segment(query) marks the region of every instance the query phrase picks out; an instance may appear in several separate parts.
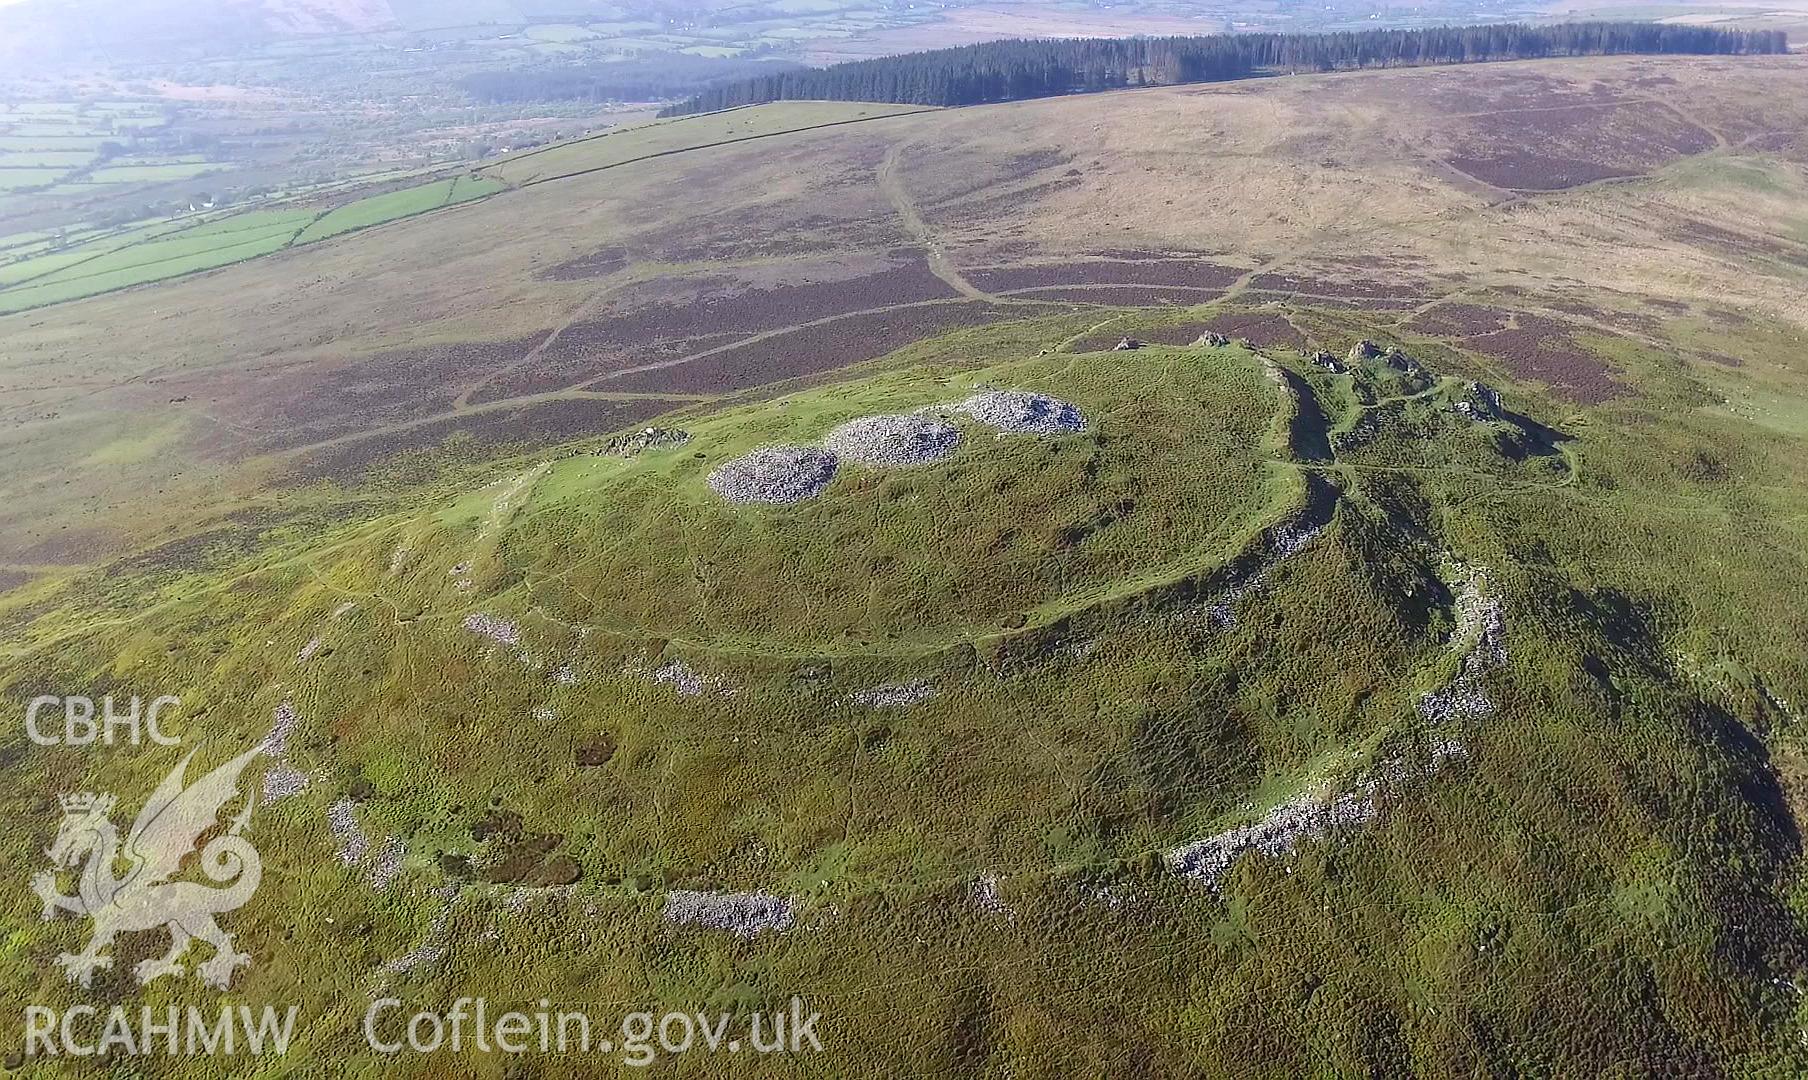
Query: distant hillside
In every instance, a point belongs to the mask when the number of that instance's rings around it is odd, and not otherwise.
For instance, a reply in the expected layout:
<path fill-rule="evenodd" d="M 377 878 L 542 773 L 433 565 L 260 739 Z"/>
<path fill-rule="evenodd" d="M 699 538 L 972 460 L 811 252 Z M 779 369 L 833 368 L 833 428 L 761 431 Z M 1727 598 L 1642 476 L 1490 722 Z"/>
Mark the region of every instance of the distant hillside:
<path fill-rule="evenodd" d="M 682 8 L 657 2 L 624 6 L 599 0 L 569 0 L 556 4 L 524 0 L 124 0 L 23 0 L 0 8 L 0 59 L 40 68 L 75 59 L 98 60 L 171 59 L 174 52 L 217 54 L 295 36 L 418 30 L 477 25 L 519 26 L 563 20 L 581 22 L 621 19 L 625 10 L 637 18 L 692 18 L 725 5 L 707 2 Z"/>
<path fill-rule="evenodd" d="M 0 7 L 0 58 L 44 68 L 60 61 L 82 59 L 125 60 L 159 55 L 173 49 L 204 48 L 218 52 L 282 36 L 361 32 L 400 27 L 388 0 L 136 0 L 123 4 L 115 0 L 24 0 L 10 7 Z"/>
<path fill-rule="evenodd" d="M 1635 22 L 1585 22 L 1536 27 L 1518 24 L 1333 33 L 1272 33 L 1153 38 L 1000 41 L 841 64 L 810 71 L 772 74 L 712 90 L 666 109 L 667 116 L 782 100 L 851 100 L 947 106 L 1026 99 L 1125 87 L 1233 80 L 1268 73 L 1325 72 L 1348 68 L 1394 67 L 1567 56 L 1630 54 L 1767 54 L 1788 52 L 1783 31 L 1741 31 Z"/>
<path fill-rule="evenodd" d="M 474 73 L 459 80 L 459 85 L 479 101 L 491 104 L 556 101 L 656 101 L 705 92 L 717 86 L 776 73 L 809 70 L 798 64 L 773 60 L 750 60 L 674 55 L 654 59 L 621 61 L 563 67 L 543 67 Z"/>

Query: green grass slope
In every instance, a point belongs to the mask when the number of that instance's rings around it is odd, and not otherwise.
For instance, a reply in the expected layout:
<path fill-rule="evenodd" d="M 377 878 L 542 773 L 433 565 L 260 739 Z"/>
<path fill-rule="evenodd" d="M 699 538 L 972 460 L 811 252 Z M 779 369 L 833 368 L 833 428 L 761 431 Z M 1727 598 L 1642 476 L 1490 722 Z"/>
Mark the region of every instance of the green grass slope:
<path fill-rule="evenodd" d="M 1801 736 L 1802 450 L 1790 439 L 1662 396 L 1690 379 L 1651 358 L 1650 394 L 1565 417 L 1535 387 L 1505 382 L 1501 410 L 1472 382 L 1478 359 L 1421 338 L 1392 339 L 1358 313 L 1318 313 L 1314 336 L 1345 349 L 1359 336 L 1400 341 L 1414 364 L 1368 359 L 1335 373 L 1292 350 L 1172 345 L 1105 353 L 1054 349 L 1094 316 L 1034 319 L 925 341 L 832 385 L 671 418 L 691 440 L 622 457 L 590 441 L 504 463 L 481 482 L 345 490 L 341 520 L 267 531 L 251 552 L 192 542 L 6 597 L 0 692 L 21 703 L 50 686 L 182 695 L 176 727 L 209 765 L 285 731 L 257 772 L 295 770 L 306 785 L 256 810 L 265 885 L 229 924 L 255 963 L 233 986 L 234 1001 L 302 1005 L 300 1058 L 346 1074 L 444 1076 L 445 1060 L 373 1056 L 357 1028 L 373 992 L 442 1011 L 464 994 L 497 1002 L 751 1011 L 801 995 L 822 1011 L 825 1056 L 797 1064 L 835 1075 L 1783 1074 L 1800 1070 L 1804 913 L 1791 774 L 1771 753 Z M 1076 403 L 1090 422 L 1080 435 L 1000 437 L 963 420 L 964 445 L 943 463 L 900 469 L 845 468 L 819 496 L 792 506 L 726 506 L 703 483 L 719 462 L 766 443 L 814 443 L 847 418 L 945 405 L 984 385 L 1033 389 Z M 0 742 L 0 860 L 37 868 L 55 818 L 44 791 L 146 792 L 186 749 L 48 753 L 9 730 Z M 213 1001 L 191 981 L 138 990 L 131 966 L 164 947 L 154 934 L 123 938 L 88 992 L 66 983 L 52 961 L 83 936 L 19 888 L 4 903 L 7 996 L 49 1004 Z M 789 906 L 787 926 L 744 937 L 668 919 L 676 890 L 761 893 Z M 664 1063 L 676 1075 L 768 1075 L 759 1057 L 693 1053 Z M 564 1072 L 570 1061 L 475 1055 L 458 1066 L 482 1077 Z M 347 859 L 336 804 L 370 843 Z M 176 1060 L 148 1071 L 211 1076 L 209 1063 Z"/>

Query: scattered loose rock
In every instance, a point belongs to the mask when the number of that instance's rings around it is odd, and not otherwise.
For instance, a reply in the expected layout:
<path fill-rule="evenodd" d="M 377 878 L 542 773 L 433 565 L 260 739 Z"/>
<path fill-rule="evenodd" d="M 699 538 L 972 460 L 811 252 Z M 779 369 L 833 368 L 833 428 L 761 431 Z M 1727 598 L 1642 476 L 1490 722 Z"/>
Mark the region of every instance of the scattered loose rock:
<path fill-rule="evenodd" d="M 759 892 L 728 893 L 681 890 L 668 893 L 663 915 L 669 923 L 704 927 L 731 932 L 742 938 L 751 938 L 761 933 L 786 931 L 794 925 L 795 914 L 792 902 L 785 897 Z"/>
<path fill-rule="evenodd" d="M 460 885 L 453 883 L 440 888 L 434 895 L 439 904 L 439 908 L 422 943 L 409 952 L 384 964 L 383 972 L 393 975 L 406 975 L 419 967 L 436 965 L 445 955 L 448 928 L 453 905 L 460 891 Z"/>
<path fill-rule="evenodd" d="M 482 613 L 472 613 L 465 618 L 463 624 L 466 629 L 504 645 L 515 646 L 520 642 L 520 629 L 515 623 Z"/>
<path fill-rule="evenodd" d="M 1165 860 L 1172 871 L 1205 884 L 1215 892 L 1222 892 L 1223 882 L 1237 858 L 1250 850 L 1276 858 L 1291 858 L 1302 843 L 1327 836 L 1334 830 L 1365 825 L 1380 814 L 1383 796 L 1409 782 L 1429 777 L 1449 763 L 1467 758 L 1467 750 L 1456 738 L 1434 737 L 1417 753 L 1401 749 L 1349 780 L 1347 789 L 1338 792 L 1331 781 L 1320 781 L 1292 799 L 1270 809 L 1259 821 L 1220 833 L 1169 852 Z"/>
<path fill-rule="evenodd" d="M 1298 520 L 1290 520 L 1275 526 L 1269 533 L 1267 541 L 1268 554 L 1246 577 L 1232 582 L 1218 598 L 1203 610 L 1207 622 L 1215 627 L 1226 628 L 1236 625 L 1235 607 L 1238 602 L 1261 589 L 1277 566 L 1306 548 L 1321 532 L 1323 527 Z"/>
<path fill-rule="evenodd" d="M 1038 393 L 1023 391 L 985 391 L 971 397 L 957 406 L 957 410 L 977 421 L 1006 434 L 1059 435 L 1086 431 L 1086 421 L 1075 405 Z"/>
<path fill-rule="evenodd" d="M 1323 351 L 1312 351 L 1307 355 L 1311 362 L 1317 366 L 1332 373 L 1346 373 L 1349 369 L 1331 354 Z"/>
<path fill-rule="evenodd" d="M 669 686 L 681 696 L 696 696 L 702 694 L 707 684 L 704 676 L 679 660 L 673 660 L 663 665 L 652 673 L 653 680 Z"/>
<path fill-rule="evenodd" d="M 378 891 L 384 891 L 392 883 L 402 868 L 406 850 L 406 844 L 400 837 L 390 836 L 384 843 L 367 871 L 367 879 L 372 888 Z"/>
<path fill-rule="evenodd" d="M 1481 682 L 1483 675 L 1507 662 L 1503 607 L 1499 598 L 1490 591 L 1490 577 L 1484 569 L 1459 566 L 1457 571 L 1462 580 L 1462 587 L 1456 598 L 1454 612 L 1456 624 L 1450 643 L 1451 650 L 1464 654 L 1462 664 L 1457 675 L 1445 685 L 1424 695 L 1417 706 L 1421 716 L 1432 725 L 1439 726 L 1482 719 L 1493 714 L 1496 708 Z"/>
<path fill-rule="evenodd" d="M 268 805 L 278 802 L 306 790 L 310 782 L 306 775 L 290 765 L 281 763 L 264 773 L 262 787 L 264 803 Z"/>
<path fill-rule="evenodd" d="M 290 701 L 284 701 L 273 711 L 273 726 L 260 746 L 264 753 L 280 759 L 286 755 L 288 740 L 301 720 Z"/>
<path fill-rule="evenodd" d="M 886 414 L 855 419 L 835 428 L 825 440 L 829 451 L 840 459 L 878 466 L 903 466 L 929 463 L 945 459 L 956 451 L 961 441 L 960 429 L 944 420 L 921 414 Z"/>
<path fill-rule="evenodd" d="M 1082 894 L 1083 899 L 1113 911 L 1120 910 L 1137 898 L 1135 891 L 1130 886 L 1118 884 L 1095 883 L 1083 887 Z"/>
<path fill-rule="evenodd" d="M 731 503 L 793 504 L 818 494 L 834 477 L 838 464 L 836 454 L 817 448 L 794 446 L 770 446 L 721 464 L 708 475 L 707 483 L 718 496 Z"/>
<path fill-rule="evenodd" d="M 262 787 L 265 804 L 271 804 L 299 793 L 309 786 L 309 778 L 285 760 L 288 742 L 300 719 L 291 702 L 285 701 L 274 710 L 272 728 L 261 744 L 262 752 L 276 759 L 279 763 L 264 773 Z"/>
<path fill-rule="evenodd" d="M 612 438 L 594 452 L 596 456 L 631 457 L 652 449 L 674 448 L 688 443 L 692 436 L 682 429 L 650 427 L 638 432 Z"/>
<path fill-rule="evenodd" d="M 342 797 L 328 807 L 327 817 L 330 830 L 339 844 L 338 858 L 345 866 L 356 866 L 364 860 L 369 850 L 369 842 L 356 817 L 356 804 L 350 797 Z"/>
<path fill-rule="evenodd" d="M 995 874 L 987 874 L 976 878 L 969 887 L 969 898 L 976 908 L 986 915 L 1008 921 L 1015 918 L 1015 912 L 1003 901 L 999 888 L 999 877 Z"/>
<path fill-rule="evenodd" d="M 1334 828 L 1364 824 L 1377 814 L 1373 780 L 1358 790 L 1332 795 L 1329 785 L 1319 785 L 1269 811 L 1263 818 L 1252 824 L 1234 828 L 1169 852 L 1166 861 L 1173 871 L 1221 891 L 1223 880 L 1240 854 L 1253 850 L 1273 857 L 1290 857 L 1302 842 L 1324 836 Z"/>
<path fill-rule="evenodd" d="M 902 708 L 934 697 L 937 691 L 928 679 L 920 679 L 911 682 L 884 684 L 853 692 L 847 699 L 853 703 L 874 708 Z"/>

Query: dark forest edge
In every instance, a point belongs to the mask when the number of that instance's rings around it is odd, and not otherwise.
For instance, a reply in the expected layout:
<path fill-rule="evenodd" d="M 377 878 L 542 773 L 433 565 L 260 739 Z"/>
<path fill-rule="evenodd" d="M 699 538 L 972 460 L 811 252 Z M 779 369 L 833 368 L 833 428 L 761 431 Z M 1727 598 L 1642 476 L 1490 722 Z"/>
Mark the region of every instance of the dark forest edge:
<path fill-rule="evenodd" d="M 1027 99 L 1131 87 L 1238 80 L 1262 75 L 1558 57 L 1627 54 L 1780 54 L 1789 51 L 1785 33 L 1620 21 L 1567 23 L 1545 26 L 1511 24 L 1327 33 L 1272 33 L 1108 39 L 1008 40 L 763 75 L 711 88 L 660 111 L 664 117 L 784 100 L 830 100 L 952 106 Z"/>

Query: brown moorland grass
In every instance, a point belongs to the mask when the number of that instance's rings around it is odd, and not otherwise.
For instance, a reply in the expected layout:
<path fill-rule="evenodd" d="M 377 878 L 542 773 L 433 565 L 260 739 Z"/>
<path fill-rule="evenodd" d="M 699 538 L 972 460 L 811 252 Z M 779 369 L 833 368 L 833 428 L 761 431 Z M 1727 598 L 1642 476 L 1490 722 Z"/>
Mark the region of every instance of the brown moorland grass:
<path fill-rule="evenodd" d="M 668 366 L 611 374 L 586 385 L 598 391 L 708 394 L 733 393 L 784 380 L 816 374 L 873 359 L 921 339 L 962 327 L 975 326 L 1023 315 L 1023 311 L 962 301 L 920 305 L 882 313 L 848 316 L 762 338 L 703 357 Z"/>
<path fill-rule="evenodd" d="M 1007 295 L 1028 299 L 1122 306 L 1193 305 L 1209 302 L 1224 295 L 1222 290 L 1192 288 L 1172 286 L 1097 285 L 1049 287 L 1018 290 Z"/>
<path fill-rule="evenodd" d="M 1791 157 L 1808 122 L 1808 66 L 1799 58 L 1626 58 L 1316 76 L 1045 100 L 888 118 L 694 151 L 501 194 L 487 201 L 178 281 L 0 319 L 0 474 L 8 477 L 0 529 L 36 545 L 55 533 L 131 537 L 142 528 L 127 507 L 217 504 L 254 496 L 275 463 L 233 455 L 385 425 L 459 419 L 449 400 L 487 379 L 469 404 L 487 406 L 710 347 L 808 313 L 947 293 L 917 270 L 867 282 L 870 304 L 846 284 L 793 293 L 764 285 L 722 299 L 708 318 L 684 310 L 714 278 L 748 281 L 799 258 L 876 261 L 867 274 L 901 263 L 889 254 L 913 241 L 874 172 L 898 146 L 897 180 L 915 199 L 939 249 L 990 267 L 1114 263 L 1098 272 L 1132 280 L 1197 265 L 1258 266 L 1269 283 L 1239 297 L 1400 310 L 1450 287 L 1492 296 L 1511 288 L 1612 314 L 1639 307 L 1624 296 L 1720 306 L 1808 324 L 1799 258 L 1802 164 Z M 668 377 L 636 372 L 635 383 L 714 393 L 868 356 L 902 334 L 855 341 L 880 318 L 757 341 Z M 1651 179 L 1511 197 L 1455 181 L 1436 155 L 1479 157 L 1535 152 L 1652 172 Z M 1604 389 L 1582 355 L 1509 337 L 1485 342 L 1591 394 Z M 1051 286 L 1088 303 L 1192 304 L 1212 296 L 1170 284 L 1105 289 L 1096 278 Z M 1728 147 L 1665 164 L 1702 144 L 1697 130 Z M 1522 131 L 1561 136 L 1561 146 L 1531 145 Z M 1549 109 L 1562 118 L 1520 124 L 1528 109 Z M 529 362 L 527 354 L 559 326 L 569 329 Z M 300 425 L 293 435 L 271 430 L 273 415 Z M 892 321 L 940 325 L 901 308 Z M 610 293 L 631 286 L 636 302 L 622 307 Z M 955 213 L 976 200 L 992 208 L 976 216 Z M 1607 116 L 1597 141 L 1584 117 Z M 275 393 L 316 399 L 272 405 Z M 1738 360 L 1735 349 L 1693 345 Z"/>
<path fill-rule="evenodd" d="M 590 342 L 581 337 L 574 343 L 566 343 L 563 337 L 528 363 L 493 376 L 472 394 L 469 400 L 472 405 L 487 404 L 564 389 L 595 379 L 619 368 L 674 361 L 742 340 L 746 335 L 727 333 L 638 343 Z"/>
<path fill-rule="evenodd" d="M 636 347 L 649 343 L 724 335 L 751 335 L 875 308 L 955 298 L 952 288 L 931 273 L 919 258 L 883 270 L 837 279 L 758 287 L 727 273 L 701 278 L 668 277 L 638 284 L 622 294 L 620 305 L 566 326 L 549 350 L 560 356 L 608 348 Z"/>
<path fill-rule="evenodd" d="M 875 272 L 761 287 L 730 273 L 700 278 L 663 278 L 624 289 L 621 306 L 589 319 L 565 325 L 533 351 L 531 361 L 498 373 L 469 398 L 475 404 L 561 388 L 619 369 L 661 363 L 719 347 L 756 334 L 782 330 L 882 306 L 900 306 L 956 297 L 952 289 L 929 270 L 914 250 L 896 249 L 888 256 L 907 260 Z M 652 296 L 671 297 L 635 305 L 633 299 Z"/>
<path fill-rule="evenodd" d="M 968 279 L 983 289 L 1000 292 L 1056 286 L 1126 285 L 1163 285 L 1222 290 L 1239 280 L 1245 272 L 1240 269 L 1209 262 L 1167 259 L 1151 255 L 1135 260 L 1107 259 L 998 267 L 980 267 L 962 271 Z"/>
<path fill-rule="evenodd" d="M 257 451 L 277 450 L 346 435 L 400 421 L 420 419 L 449 411 L 462 385 L 522 356 L 538 342 L 538 335 L 499 341 L 475 341 L 388 351 L 288 373 L 246 379 L 234 387 L 243 396 L 236 410 L 242 418 L 238 429 Z M 188 393 L 199 391 L 209 380 L 186 380 L 174 385 Z M 243 455 L 246 446 L 233 445 L 230 452 Z"/>
<path fill-rule="evenodd" d="M 1373 276 L 1349 279 L 1329 279 L 1308 273 L 1266 273 L 1253 276 L 1249 284 L 1252 289 L 1295 295 L 1351 299 L 1417 299 L 1438 295 L 1449 287 L 1423 279 L 1416 279 L 1385 271 L 1378 271 Z"/>
<path fill-rule="evenodd" d="M 392 433 L 379 434 L 304 453 L 292 462 L 284 476 L 285 483 L 332 480 L 341 483 L 356 483 L 374 468 L 382 467 L 411 453 L 430 452 L 451 444 L 467 457 L 475 449 L 487 455 L 551 444 L 618 430 L 643 423 L 684 403 L 650 398 L 635 400 L 572 399 L 540 402 L 513 409 L 499 409 L 453 417 Z"/>
<path fill-rule="evenodd" d="M 1504 364 L 1518 377 L 1542 382 L 1557 392 L 1577 402 L 1595 404 L 1626 392 L 1626 387 L 1612 378 L 1608 364 L 1595 353 L 1575 342 L 1575 326 L 1554 319 L 1521 313 L 1515 318 L 1515 327 L 1467 338 L 1463 345 Z"/>
<path fill-rule="evenodd" d="M 1509 190 L 1553 191 L 1611 179 L 1619 179 L 1640 175 L 1643 170 L 1629 166 L 1617 166 L 1595 161 L 1559 157 L 1523 151 L 1516 151 L 1480 157 L 1454 156 L 1447 160 L 1452 166 L 1487 184 Z"/>
<path fill-rule="evenodd" d="M 1407 328 L 1419 333 L 1460 338 L 1507 329 L 1511 322 L 1513 313 L 1507 309 L 1464 303 L 1448 303 L 1433 307 L 1415 316 L 1406 323 Z"/>
<path fill-rule="evenodd" d="M 1240 293 L 1239 298 L 1251 304 L 1272 303 L 1293 303 L 1322 308 L 1353 311 L 1402 312 L 1415 310 L 1428 302 L 1426 298 L 1412 297 L 1337 297 L 1303 293 L 1252 290 Z"/>
<path fill-rule="evenodd" d="M 1307 344 L 1305 337 L 1284 314 L 1263 312 L 1219 314 L 1206 322 L 1205 327 L 1232 339 L 1246 339 L 1259 348 L 1281 347 L 1299 349 Z"/>
<path fill-rule="evenodd" d="M 609 276 L 627 267 L 632 261 L 631 253 L 618 246 L 606 246 L 595 251 L 561 263 L 543 272 L 541 276 L 547 280 L 560 281 L 580 281 Z"/>
<path fill-rule="evenodd" d="M 1610 309 L 1582 300 L 1563 298 L 1546 300 L 1544 305 L 1553 311 L 1594 321 L 1646 336 L 1661 335 L 1664 319 L 1646 312 Z"/>

